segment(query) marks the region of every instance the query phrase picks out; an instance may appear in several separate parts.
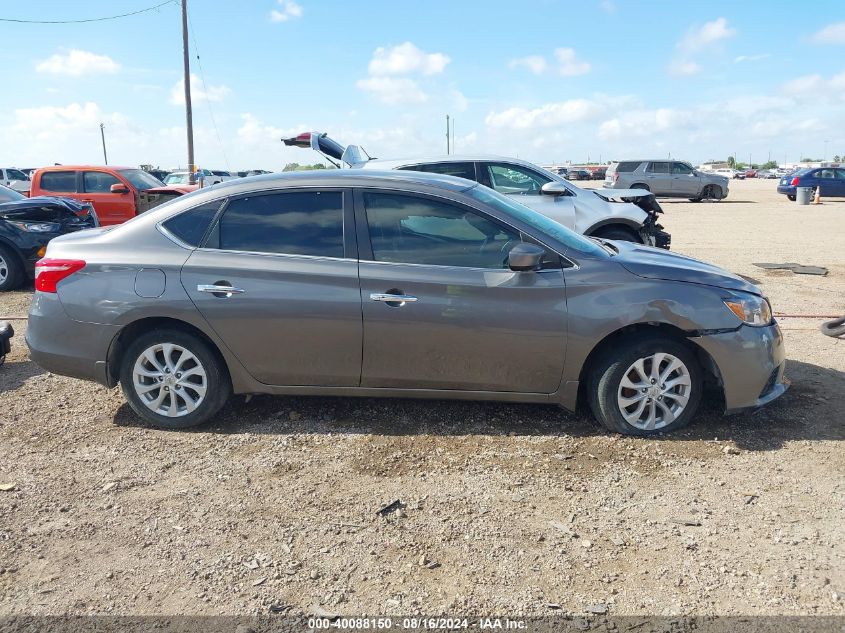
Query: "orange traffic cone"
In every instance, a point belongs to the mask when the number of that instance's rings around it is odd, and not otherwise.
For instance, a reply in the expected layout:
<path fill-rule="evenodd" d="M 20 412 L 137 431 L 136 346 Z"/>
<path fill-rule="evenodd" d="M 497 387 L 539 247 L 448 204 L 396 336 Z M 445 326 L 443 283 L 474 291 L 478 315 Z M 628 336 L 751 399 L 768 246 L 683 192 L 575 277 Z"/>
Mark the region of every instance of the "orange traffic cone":
<path fill-rule="evenodd" d="M 817 205 L 822 204 L 820 196 L 820 187 L 816 186 L 815 193 L 813 203 Z"/>

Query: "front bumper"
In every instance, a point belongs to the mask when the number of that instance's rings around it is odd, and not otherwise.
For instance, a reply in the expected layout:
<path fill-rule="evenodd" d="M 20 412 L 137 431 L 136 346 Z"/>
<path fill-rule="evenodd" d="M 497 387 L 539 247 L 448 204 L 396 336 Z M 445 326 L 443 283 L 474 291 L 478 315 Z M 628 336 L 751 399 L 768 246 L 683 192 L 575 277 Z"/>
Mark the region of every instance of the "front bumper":
<path fill-rule="evenodd" d="M 788 388 L 790 383 L 785 377 L 786 356 L 782 334 L 777 323 L 764 327 L 753 327 L 744 325 L 734 331 L 703 335 L 689 339 L 705 350 L 716 366 L 724 392 L 726 413 L 734 413 L 747 409 L 761 407 L 780 397 Z"/>
<path fill-rule="evenodd" d="M 53 373 L 109 385 L 106 362 L 110 345 L 120 330 L 119 326 L 75 321 L 68 316 L 56 294 L 36 292 L 31 305 L 25 338 L 32 360 L 42 368 Z"/>

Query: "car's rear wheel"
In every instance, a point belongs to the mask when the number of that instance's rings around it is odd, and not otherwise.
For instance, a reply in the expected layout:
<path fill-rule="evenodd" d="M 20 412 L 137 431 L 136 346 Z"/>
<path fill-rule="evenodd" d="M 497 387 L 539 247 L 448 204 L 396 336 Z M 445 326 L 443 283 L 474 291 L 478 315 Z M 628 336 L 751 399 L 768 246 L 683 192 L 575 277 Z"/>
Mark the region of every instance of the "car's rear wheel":
<path fill-rule="evenodd" d="M 621 226 L 611 226 L 600 229 L 594 233 L 595 237 L 598 237 L 610 240 L 628 241 L 638 243 L 642 243 L 642 239 L 640 237 L 634 230 Z"/>
<path fill-rule="evenodd" d="M 588 388 L 590 405 L 595 416 L 608 430 L 630 435 L 649 435 L 677 430 L 688 424 L 695 414 L 701 398 L 702 386 L 701 369 L 693 353 L 682 343 L 669 337 L 648 335 L 620 346 L 615 346 L 596 360 L 591 370 Z"/>
<path fill-rule="evenodd" d="M 648 185 L 641 183 L 637 183 L 632 185 L 631 184 L 631 189 L 643 189 L 647 191 L 651 191 Z"/>
<path fill-rule="evenodd" d="M 145 420 L 155 426 L 171 429 L 187 428 L 204 423 L 214 416 L 225 403 L 231 392 L 230 380 L 224 364 L 206 342 L 192 334 L 177 330 L 153 330 L 140 336 L 129 345 L 124 354 L 120 371 L 120 381 L 123 392 L 132 409 Z"/>
<path fill-rule="evenodd" d="M 6 246 L 0 244 L 0 292 L 10 291 L 18 287 L 22 281 L 23 271 L 19 260 L 13 251 Z"/>
<path fill-rule="evenodd" d="M 787 195 L 788 200 L 793 201 L 793 202 L 796 201 L 796 196 L 794 195 Z"/>

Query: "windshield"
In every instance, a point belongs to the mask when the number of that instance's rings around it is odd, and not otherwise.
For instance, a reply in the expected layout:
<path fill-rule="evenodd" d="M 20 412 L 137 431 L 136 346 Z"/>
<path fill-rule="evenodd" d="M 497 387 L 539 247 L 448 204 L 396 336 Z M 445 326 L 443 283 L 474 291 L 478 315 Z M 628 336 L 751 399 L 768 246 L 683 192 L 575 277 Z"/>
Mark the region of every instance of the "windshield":
<path fill-rule="evenodd" d="M 16 191 L 11 189 L 4 186 L 0 186 L 0 203 L 3 203 L 13 201 L 17 201 L 22 199 L 26 199 L 26 196 Z"/>
<path fill-rule="evenodd" d="M 595 242 L 578 234 L 555 221 L 488 188 L 478 185 L 465 192 L 469 196 L 523 222 L 562 243 L 567 247 L 597 257 L 607 257 L 607 252 Z"/>
<path fill-rule="evenodd" d="M 189 173 L 173 173 L 168 175 L 165 179 L 164 184 L 169 185 L 185 184 L 189 184 Z"/>
<path fill-rule="evenodd" d="M 144 190 L 164 186 L 162 182 L 150 174 L 140 169 L 129 169 L 127 170 L 119 170 L 118 172 L 132 184 L 132 186 L 139 190 Z"/>

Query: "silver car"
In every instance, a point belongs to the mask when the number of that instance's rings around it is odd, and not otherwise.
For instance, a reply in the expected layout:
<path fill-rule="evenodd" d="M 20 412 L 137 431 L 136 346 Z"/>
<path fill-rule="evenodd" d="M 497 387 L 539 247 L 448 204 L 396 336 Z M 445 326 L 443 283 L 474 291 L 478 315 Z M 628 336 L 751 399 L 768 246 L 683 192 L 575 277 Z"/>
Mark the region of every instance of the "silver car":
<path fill-rule="evenodd" d="M 728 412 L 766 404 L 785 392 L 783 338 L 758 287 L 717 267 L 659 249 L 626 242 L 586 238 L 486 187 L 450 176 L 403 171 L 331 170 L 250 177 L 193 192 L 117 226 L 54 239 L 39 264 L 26 337 L 34 361 L 49 371 L 114 386 L 119 383 L 133 410 L 151 424 L 169 428 L 189 427 L 211 419 L 232 394 L 254 394 L 449 398 L 556 404 L 573 411 L 582 399 L 608 429 L 630 435 L 678 430 L 693 417 L 707 385 L 715 389 Z"/>
<path fill-rule="evenodd" d="M 635 160 L 613 161 L 607 170 L 603 187 L 613 189 L 644 189 L 662 197 L 687 198 L 691 201 L 696 202 L 706 199 L 719 200 L 726 198 L 728 194 L 728 178 L 715 173 L 696 170 L 687 162 L 663 159 Z"/>

